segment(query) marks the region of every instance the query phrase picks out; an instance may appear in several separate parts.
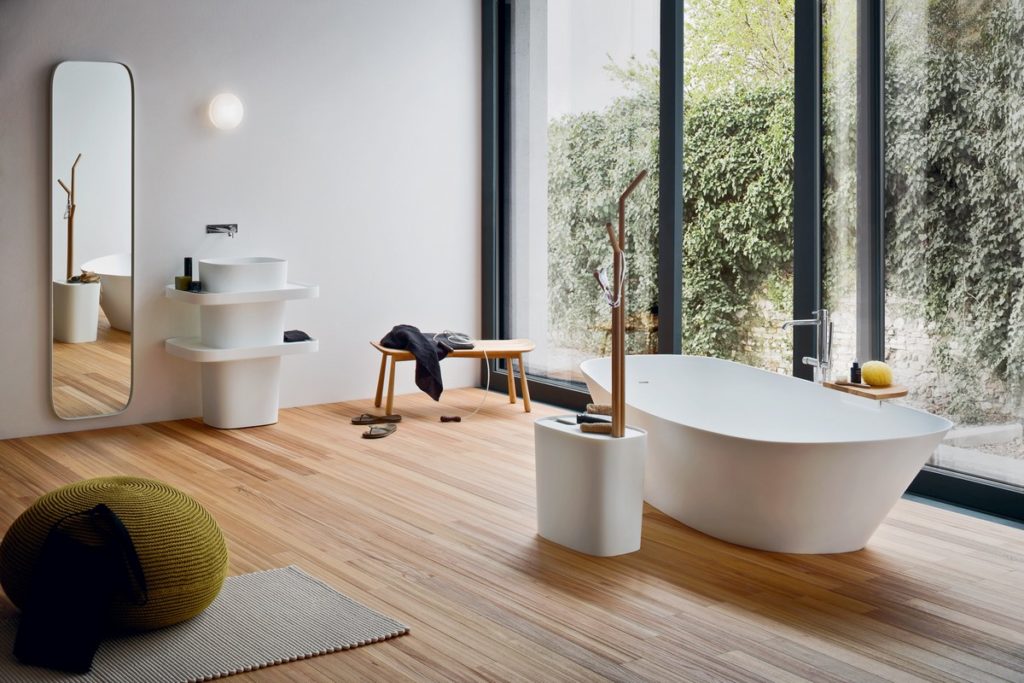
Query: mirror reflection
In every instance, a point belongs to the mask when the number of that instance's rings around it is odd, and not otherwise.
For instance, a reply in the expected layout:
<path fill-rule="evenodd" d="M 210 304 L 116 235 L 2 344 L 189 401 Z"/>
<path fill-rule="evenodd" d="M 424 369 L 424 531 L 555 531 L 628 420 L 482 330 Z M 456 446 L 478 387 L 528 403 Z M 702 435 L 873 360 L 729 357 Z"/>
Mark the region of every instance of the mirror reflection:
<path fill-rule="evenodd" d="M 51 92 L 51 142 L 52 346 L 52 403 L 57 416 L 68 419 L 102 416 L 123 411 L 130 401 L 132 380 L 133 229 L 133 87 L 130 73 L 125 65 L 102 62 L 62 62 L 54 70 Z"/>

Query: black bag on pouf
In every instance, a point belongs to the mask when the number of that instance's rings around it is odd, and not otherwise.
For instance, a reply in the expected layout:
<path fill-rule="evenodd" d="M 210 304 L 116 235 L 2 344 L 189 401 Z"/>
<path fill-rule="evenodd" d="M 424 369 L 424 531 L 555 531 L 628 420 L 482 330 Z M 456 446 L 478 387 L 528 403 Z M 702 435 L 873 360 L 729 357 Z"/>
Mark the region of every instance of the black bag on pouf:
<path fill-rule="evenodd" d="M 105 633 L 112 597 L 120 591 L 136 594 L 141 605 L 147 600 L 145 580 L 138 557 L 127 530 L 116 514 L 105 505 L 100 504 L 90 510 L 66 516 L 54 524 L 47 536 L 34 567 L 28 603 L 22 613 L 14 648 L 14 655 L 24 664 L 77 673 L 90 671 L 94 656 Z M 70 527 L 73 519 L 89 533 L 75 533 Z M 83 536 L 96 538 L 99 542 L 86 542 Z"/>

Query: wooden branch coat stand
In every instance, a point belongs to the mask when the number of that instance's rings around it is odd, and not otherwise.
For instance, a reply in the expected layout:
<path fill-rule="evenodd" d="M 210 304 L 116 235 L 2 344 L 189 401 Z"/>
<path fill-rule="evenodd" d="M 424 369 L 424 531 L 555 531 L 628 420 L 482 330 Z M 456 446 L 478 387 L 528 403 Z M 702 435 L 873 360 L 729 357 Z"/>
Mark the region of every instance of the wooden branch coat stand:
<path fill-rule="evenodd" d="M 71 185 L 70 189 L 61 179 L 57 181 L 68 195 L 67 226 L 67 251 L 66 274 L 66 281 L 70 282 L 74 276 L 73 257 L 74 235 L 74 218 L 76 207 L 75 191 L 76 185 L 76 168 L 83 154 L 79 153 L 76 158 L 72 166 L 71 173 Z"/>
<path fill-rule="evenodd" d="M 613 250 L 612 321 L 612 378 L 611 382 L 612 436 L 620 438 L 625 435 L 625 332 L 626 290 L 624 274 L 625 225 L 625 201 L 647 175 L 647 170 L 642 170 L 621 195 L 618 202 L 618 235 L 613 232 L 611 222 L 605 225 Z"/>

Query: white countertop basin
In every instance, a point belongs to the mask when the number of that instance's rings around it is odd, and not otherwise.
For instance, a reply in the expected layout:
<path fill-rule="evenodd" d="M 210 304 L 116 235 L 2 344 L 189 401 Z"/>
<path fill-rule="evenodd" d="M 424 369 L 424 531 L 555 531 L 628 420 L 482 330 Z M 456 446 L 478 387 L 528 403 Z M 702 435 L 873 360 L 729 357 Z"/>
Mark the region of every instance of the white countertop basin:
<path fill-rule="evenodd" d="M 273 257 L 230 257 L 220 258 L 201 259 L 198 266 L 199 276 L 203 291 L 212 293 L 231 292 L 264 291 L 284 288 L 287 283 L 287 260 Z"/>

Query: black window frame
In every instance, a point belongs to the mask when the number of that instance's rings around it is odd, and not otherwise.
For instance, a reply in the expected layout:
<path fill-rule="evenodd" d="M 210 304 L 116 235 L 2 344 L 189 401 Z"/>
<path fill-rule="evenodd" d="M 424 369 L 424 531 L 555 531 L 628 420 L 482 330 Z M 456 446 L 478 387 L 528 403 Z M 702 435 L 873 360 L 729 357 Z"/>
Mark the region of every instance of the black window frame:
<path fill-rule="evenodd" d="M 858 26 L 857 142 L 858 328 L 857 349 L 862 358 L 884 356 L 884 95 L 885 0 L 857 0 Z M 482 0 L 482 292 L 481 333 L 484 338 L 508 337 L 508 207 L 511 29 L 511 0 Z M 822 218 L 822 0 L 796 0 L 794 16 L 794 274 L 793 317 L 808 317 L 821 306 L 823 261 Z M 683 219 L 683 0 L 661 0 L 660 63 L 661 72 L 659 165 L 659 353 L 680 354 L 682 337 Z M 1024 491 L 1001 483 L 926 465 L 908 488 L 908 492 L 1010 519 L 1024 520 Z M 589 394 L 569 383 L 528 374 L 532 399 L 580 411 L 589 400 Z M 813 330 L 794 326 L 793 376 L 811 380 L 813 371 L 800 360 L 814 352 Z M 507 392 L 510 370 L 501 362 L 492 360 L 488 373 L 482 363 L 480 387 L 488 374 L 492 391 Z"/>

